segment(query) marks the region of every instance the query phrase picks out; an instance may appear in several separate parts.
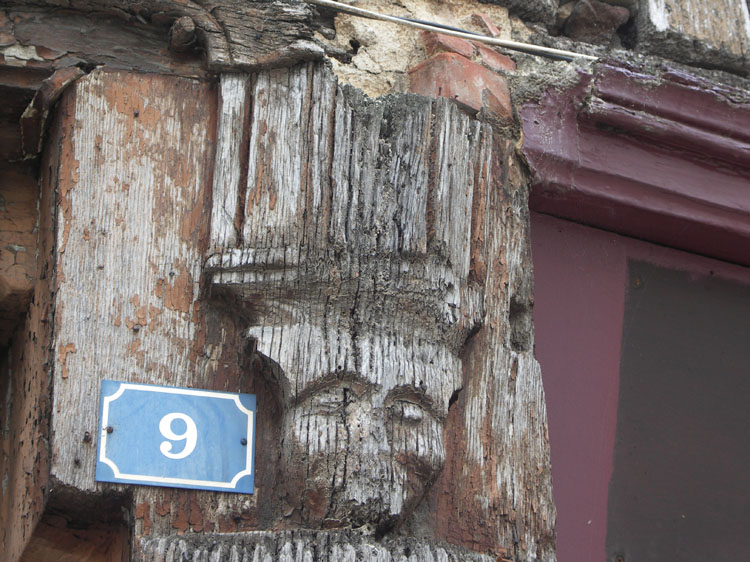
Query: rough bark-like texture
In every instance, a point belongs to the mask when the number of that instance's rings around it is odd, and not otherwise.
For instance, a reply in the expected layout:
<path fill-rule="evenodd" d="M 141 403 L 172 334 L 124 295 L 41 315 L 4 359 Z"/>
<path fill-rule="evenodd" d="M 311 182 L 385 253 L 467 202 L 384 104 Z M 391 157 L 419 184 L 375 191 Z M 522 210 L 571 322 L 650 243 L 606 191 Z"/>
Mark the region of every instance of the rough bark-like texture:
<path fill-rule="evenodd" d="M 201 71 L 196 64 L 202 52 L 209 70 L 267 67 L 292 64 L 300 60 L 318 59 L 323 56 L 323 48 L 312 38 L 317 25 L 314 21 L 315 12 L 306 2 L 251 0 L 239 2 L 232 0 L 204 1 L 148 0 L 132 3 L 110 0 L 39 0 L 32 2 L 17 0 L 11 4 L 10 19 L 16 27 L 9 35 L 17 38 L 18 43 L 0 44 L 0 55 L 25 60 L 41 61 L 52 58 L 59 67 L 83 62 L 87 64 L 104 63 L 122 67 L 193 76 Z"/>
<path fill-rule="evenodd" d="M 303 2 L 258 0 L 239 2 L 231 0 L 220 0 L 207 5 L 222 28 L 229 44 L 230 60 L 224 67 L 249 69 L 293 64 L 299 61 L 323 58 L 323 48 L 313 40 L 313 7 Z M 212 68 L 219 69 L 222 65 L 212 64 Z"/>
<path fill-rule="evenodd" d="M 300 530 L 276 533 L 260 532 L 237 534 L 171 537 L 143 540 L 141 547 L 143 562 L 179 562 L 183 560 L 210 560 L 214 562 L 238 562 L 246 560 L 290 562 L 301 560 L 308 562 L 325 562 L 329 561 L 352 562 L 363 560 L 382 562 L 495 562 L 494 557 L 473 553 L 445 544 L 436 544 L 411 538 L 393 538 L 380 541 L 373 540 L 372 536 L 355 531 L 318 531 Z"/>
<path fill-rule="evenodd" d="M 383 532 L 393 525 L 426 528 L 452 542 L 497 556 L 512 554 L 519 559 L 554 559 L 554 527 L 541 377 L 533 356 L 525 181 L 514 155 L 513 144 L 459 112 L 452 102 L 404 96 L 370 101 L 353 91 L 340 88 L 321 67 L 307 66 L 257 75 L 251 88 L 252 110 L 246 180 L 239 160 L 221 174 L 231 179 L 215 202 L 212 240 L 217 253 L 206 264 L 216 290 L 224 289 L 246 303 L 250 336 L 267 363 L 266 376 L 278 386 L 284 412 L 282 462 L 286 483 L 287 524 L 336 526 L 370 524 Z M 224 153 L 241 140 L 236 125 L 251 103 L 243 100 L 242 78 L 224 78 L 226 96 L 217 151 Z M 442 467 L 447 452 L 450 470 L 431 497 L 429 509 L 417 507 Z M 466 350 L 462 380 L 460 351 L 467 336 L 485 322 Z M 448 407 L 463 385 L 463 393 L 442 437 Z"/>
<path fill-rule="evenodd" d="M 449 458 L 438 486 L 439 535 L 447 541 L 479 549 L 507 547 L 507 556 L 515 560 L 555 560 L 554 530 L 555 509 L 552 501 L 546 414 L 541 374 L 533 353 L 531 256 L 528 239 L 528 180 L 509 141 L 499 141 L 501 157 L 493 161 L 494 172 L 489 176 L 484 204 L 490 211 L 487 225 L 475 234 L 480 246 L 479 255 L 486 256 L 487 277 L 484 327 L 468 342 L 464 355 L 464 387 L 450 421 L 448 442 Z"/>
<path fill-rule="evenodd" d="M 657 53 L 682 62 L 708 68 L 721 68 L 747 76 L 749 71 L 750 55 L 750 14 L 746 0 L 642 0 L 637 23 L 638 50 L 646 52 Z"/>
<path fill-rule="evenodd" d="M 51 340 L 54 321 L 53 289 L 54 285 L 54 230 L 55 200 L 54 187 L 58 165 L 58 146 L 50 146 L 45 156 L 41 179 L 41 194 L 38 198 L 39 219 L 28 248 L 28 252 L 37 265 L 31 270 L 35 281 L 27 311 L 7 348 L 0 348 L 3 357 L 0 361 L 0 480 L 0 552 L 5 560 L 16 560 L 22 552 L 43 512 L 48 487 L 49 461 L 49 427 L 51 416 Z M 37 199 L 36 189 L 24 186 L 24 192 Z M 13 214 L 30 220 L 25 213 Z"/>
<path fill-rule="evenodd" d="M 444 455 L 441 430 L 451 396 L 461 386 L 458 350 L 481 316 L 480 292 L 467 284 L 474 166 L 490 129 L 459 114 L 455 105 L 404 96 L 373 103 L 354 91 L 339 89 L 329 70 L 317 65 L 259 74 L 254 81 L 247 182 L 240 188 L 245 202 L 240 248 L 216 255 L 209 262 L 214 284 L 239 294 L 253 310 L 248 332 L 260 352 L 274 364 L 269 377 L 278 385 L 284 412 L 283 461 L 288 488 L 286 500 L 295 517 L 313 526 L 373 525 L 386 528 L 410 512 L 440 469 Z M 217 241 L 235 224 L 233 220 L 212 224 Z"/>

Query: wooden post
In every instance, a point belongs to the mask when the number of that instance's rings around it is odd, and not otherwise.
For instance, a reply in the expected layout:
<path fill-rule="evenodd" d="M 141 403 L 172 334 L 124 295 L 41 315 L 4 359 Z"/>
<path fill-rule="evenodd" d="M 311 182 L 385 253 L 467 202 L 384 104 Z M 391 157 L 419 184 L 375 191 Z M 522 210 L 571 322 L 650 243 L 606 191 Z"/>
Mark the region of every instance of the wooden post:
<path fill-rule="evenodd" d="M 325 63 L 307 63 L 286 69 L 222 75 L 217 83 L 161 75 L 97 71 L 79 80 L 63 97 L 53 127 L 52 188 L 58 192 L 51 432 L 50 503 L 93 521 L 117 519 L 132 530 L 128 556 L 137 561 L 190 558 L 241 559 L 245 556 L 300 557 L 321 560 L 368 556 L 445 560 L 554 559 L 554 520 L 541 378 L 532 351 L 526 177 L 516 159 L 513 142 L 461 112 L 452 101 L 403 95 L 374 100 L 338 83 Z M 258 395 L 255 494 L 249 495 L 98 483 L 94 480 L 99 385 L 105 379 L 252 393 Z"/>

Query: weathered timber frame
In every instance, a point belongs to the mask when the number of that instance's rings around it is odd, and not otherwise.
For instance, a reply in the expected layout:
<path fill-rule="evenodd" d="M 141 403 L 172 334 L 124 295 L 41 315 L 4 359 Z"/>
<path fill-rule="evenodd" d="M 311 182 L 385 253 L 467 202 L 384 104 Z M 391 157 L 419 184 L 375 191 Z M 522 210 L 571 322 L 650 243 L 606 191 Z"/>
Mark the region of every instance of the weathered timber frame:
<path fill-rule="evenodd" d="M 25 509 L 23 528 L 13 530 L 12 557 L 19 556 L 46 507 L 95 519 L 105 510 L 117 528 L 129 519 L 129 546 L 120 527 L 116 544 L 136 560 L 181 555 L 230 556 L 232 552 L 336 556 L 378 551 L 385 559 L 406 553 L 443 560 L 554 559 L 554 525 L 541 375 L 534 357 L 526 175 L 512 137 L 466 115 L 453 102 L 405 96 L 373 101 L 337 83 L 323 63 L 299 64 L 325 55 L 311 35 L 327 25 L 300 3 L 226 2 L 207 11 L 198 5 L 154 2 L 121 8 L 111 2 L 91 2 L 64 11 L 47 4 L 12 8 L 18 42 L 2 53 L 31 102 L 14 156 L 40 162 L 46 224 L 44 284 L 37 284 L 32 328 L 42 333 L 47 372 L 23 403 L 23 416 L 42 397 L 31 453 L 42 461 L 27 486 L 36 487 L 33 504 L 24 505 L 24 489 L 14 490 L 13 505 Z M 305 292 L 321 280 L 341 292 L 344 307 L 325 309 L 331 319 L 345 311 L 341 341 L 352 331 L 367 344 L 393 336 L 398 361 L 385 356 L 381 370 L 391 387 L 378 406 L 425 425 L 424 456 L 397 450 L 410 470 L 402 483 L 407 492 L 393 503 L 386 493 L 372 511 L 343 507 L 318 513 L 311 494 L 297 494 L 283 479 L 282 427 L 286 395 L 271 371 L 307 368 L 304 356 L 293 365 L 274 352 L 257 323 L 260 299 L 253 293 L 279 266 L 271 250 L 293 245 L 284 236 L 302 232 L 302 243 L 317 239 L 310 283 L 292 311 L 301 316 L 319 305 Z M 92 479 L 96 432 L 95 395 L 103 377 L 124 380 L 257 393 L 264 408 L 259 414 L 258 454 L 268 460 L 256 478 L 257 495 L 248 497 L 101 484 Z M 334 206 L 353 196 L 362 198 L 352 207 L 375 219 L 373 232 L 356 240 L 357 214 L 318 232 L 314 222 L 336 214 L 314 202 L 314 183 L 337 183 L 338 196 L 327 196 Z M 302 121 L 283 121 L 281 113 L 262 114 L 261 100 L 275 111 L 282 105 L 261 88 L 304 90 Z M 314 158 L 268 184 L 270 165 L 263 155 L 289 153 L 295 138 Z M 357 273 L 369 271 L 363 287 L 392 294 L 390 305 L 349 307 Z M 265 244 L 262 220 L 247 217 L 251 202 L 272 215 L 293 204 L 292 214 L 276 221 L 280 243 Z M 49 27 L 82 29 L 91 42 L 63 33 L 54 52 L 34 45 L 31 37 Z M 358 376 L 356 363 L 341 380 L 363 394 L 376 392 Z M 407 154 L 413 159 L 396 167 L 395 179 L 386 177 L 377 165 Z M 337 279 L 328 278 L 343 258 L 364 268 Z M 430 380 L 401 381 L 394 365 L 428 374 Z M 273 14 L 285 23 L 270 34 L 254 35 Z M 350 168 L 333 166 L 334 149 L 353 155 Z M 124 33 L 126 49 L 99 42 L 108 34 Z M 297 230 L 296 212 L 307 213 L 309 230 Z M 399 133 L 404 117 L 420 124 Z M 434 341 L 409 347 L 416 334 Z M 327 128 L 337 121 L 342 143 Z M 315 530 L 278 532 L 305 524 Z M 126 220 L 125 211 L 153 227 Z M 56 534 L 45 519 L 39 529 Z"/>

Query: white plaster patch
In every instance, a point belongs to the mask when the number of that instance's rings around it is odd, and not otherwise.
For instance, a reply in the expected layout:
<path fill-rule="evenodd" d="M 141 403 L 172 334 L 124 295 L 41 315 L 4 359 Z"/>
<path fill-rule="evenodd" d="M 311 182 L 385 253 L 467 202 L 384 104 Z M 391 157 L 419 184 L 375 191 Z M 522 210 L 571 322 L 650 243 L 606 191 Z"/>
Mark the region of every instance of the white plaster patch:
<path fill-rule="evenodd" d="M 391 23 L 366 19 L 342 13 L 335 17 L 336 38 L 331 42 L 338 48 L 352 53 L 353 45 L 360 45 L 350 64 L 332 61 L 334 71 L 340 81 L 355 86 L 372 98 L 391 93 L 407 91 L 409 83 L 407 71 L 427 58 L 419 30 Z M 471 21 L 471 14 L 486 13 L 500 30 L 500 38 L 524 40 L 523 34 L 528 32 L 519 21 L 512 22 L 505 7 L 473 1 L 448 0 L 438 3 L 427 0 L 402 0 L 396 4 L 386 0 L 360 0 L 355 6 L 389 15 L 420 19 L 453 26 L 476 32 L 485 33 Z"/>
<path fill-rule="evenodd" d="M 44 59 L 39 56 L 35 46 L 25 46 L 16 44 L 5 48 L 0 51 L 5 58 L 5 64 L 9 66 L 20 67 L 25 67 L 28 61 L 43 61 Z"/>
<path fill-rule="evenodd" d="M 649 0 L 648 10 L 650 19 L 655 28 L 659 31 L 665 31 L 669 25 L 669 17 L 667 12 L 665 0 Z"/>
<path fill-rule="evenodd" d="M 745 29 L 745 43 L 750 42 L 750 11 L 746 2 L 740 2 L 740 8 L 742 16 L 744 31 Z"/>

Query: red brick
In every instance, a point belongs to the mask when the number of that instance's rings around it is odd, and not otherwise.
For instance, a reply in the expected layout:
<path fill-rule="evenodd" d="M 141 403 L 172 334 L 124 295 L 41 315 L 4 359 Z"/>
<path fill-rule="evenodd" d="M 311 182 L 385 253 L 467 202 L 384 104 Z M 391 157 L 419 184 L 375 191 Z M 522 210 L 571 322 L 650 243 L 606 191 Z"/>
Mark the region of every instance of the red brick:
<path fill-rule="evenodd" d="M 470 41 L 457 37 L 425 31 L 420 31 L 429 56 L 439 52 L 454 52 L 469 58 L 473 57 L 474 51 L 474 46 Z"/>
<path fill-rule="evenodd" d="M 498 37 L 500 34 L 500 29 L 493 23 L 491 19 L 487 14 L 483 13 L 476 13 L 471 16 L 471 20 L 473 24 L 480 28 L 481 32 L 493 37 Z"/>
<path fill-rule="evenodd" d="M 508 57 L 481 43 L 474 43 L 477 49 L 483 63 L 489 68 L 494 71 L 514 71 L 516 68 L 514 61 Z"/>
<path fill-rule="evenodd" d="M 489 118 L 508 123 L 512 118 L 512 112 L 509 91 L 505 79 L 487 68 L 455 53 L 441 53 L 409 70 L 410 90 L 414 93 L 434 97 L 440 96 L 452 99 L 469 108 L 477 111 L 484 110 Z"/>

